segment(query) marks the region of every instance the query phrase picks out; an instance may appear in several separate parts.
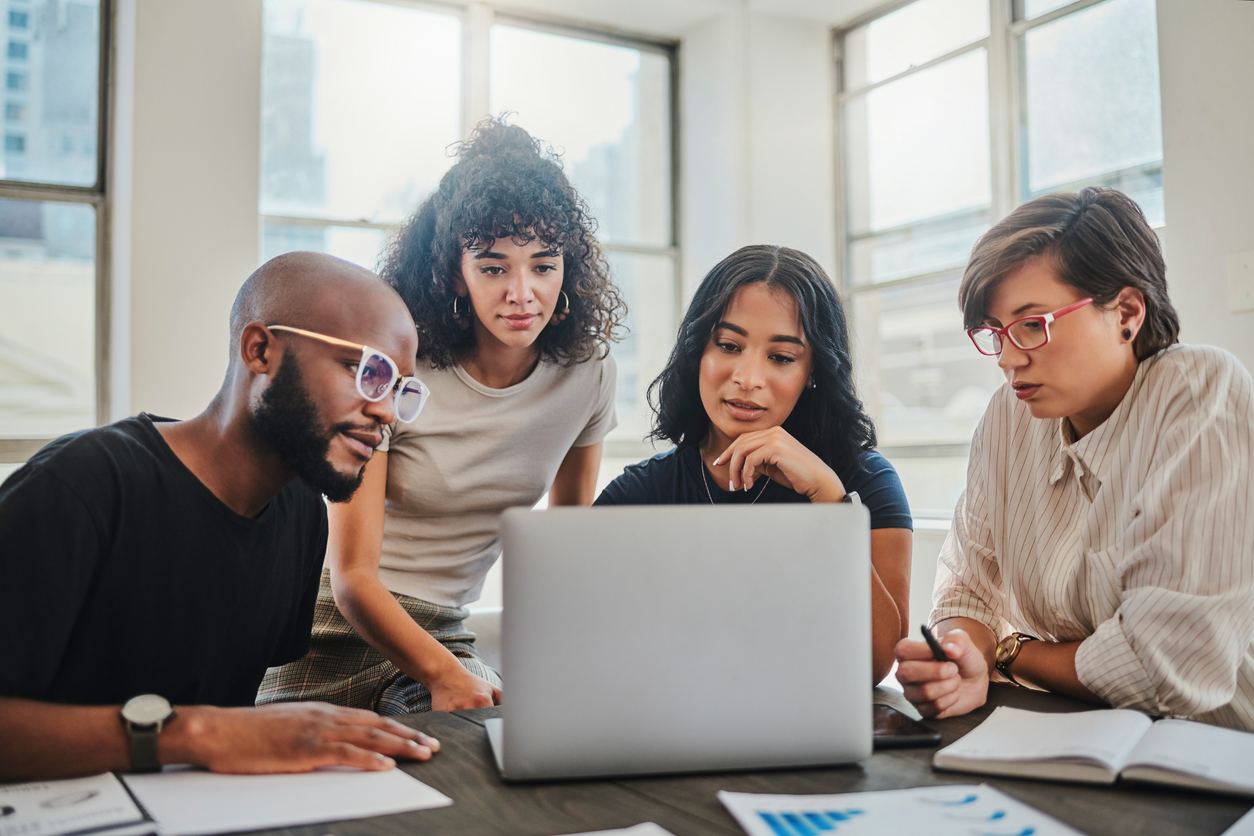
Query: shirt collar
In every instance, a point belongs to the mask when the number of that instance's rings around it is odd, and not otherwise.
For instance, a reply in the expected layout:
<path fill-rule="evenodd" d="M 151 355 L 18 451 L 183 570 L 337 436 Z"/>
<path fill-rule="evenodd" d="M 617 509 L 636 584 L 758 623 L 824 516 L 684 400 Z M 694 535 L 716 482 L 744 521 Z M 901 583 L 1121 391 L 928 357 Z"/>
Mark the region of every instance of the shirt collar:
<path fill-rule="evenodd" d="M 1091 500 L 1114 460 L 1133 405 L 1143 385 L 1145 377 L 1155 358 L 1149 358 L 1139 363 L 1131 385 L 1111 415 L 1100 425 L 1081 439 L 1074 440 L 1070 423 L 1066 418 L 1054 419 L 1056 426 L 1055 434 L 1058 441 L 1051 463 L 1049 485 L 1054 485 L 1070 470 L 1074 470 L 1077 480 Z"/>

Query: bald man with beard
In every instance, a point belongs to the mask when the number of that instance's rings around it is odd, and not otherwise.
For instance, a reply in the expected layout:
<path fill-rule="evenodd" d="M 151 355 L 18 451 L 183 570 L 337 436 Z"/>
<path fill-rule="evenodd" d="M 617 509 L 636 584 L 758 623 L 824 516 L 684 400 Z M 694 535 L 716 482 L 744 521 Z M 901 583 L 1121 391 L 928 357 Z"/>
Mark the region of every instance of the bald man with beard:
<path fill-rule="evenodd" d="M 438 741 L 369 712 L 312 703 L 251 707 L 265 668 L 299 659 L 307 649 L 327 535 L 326 498 L 345 502 L 356 488 L 385 426 L 396 419 L 396 398 L 365 399 L 356 382 L 365 344 L 392 359 L 401 377 L 412 375 L 417 345 L 413 321 L 401 298 L 372 272 L 315 252 L 273 258 L 246 281 L 231 312 L 231 364 L 221 389 L 202 414 L 182 422 L 145 415 L 62 437 L 46 446 L 0 488 L 0 780 L 45 779 L 188 763 L 221 772 L 295 772 L 333 765 L 390 769 L 397 758 L 426 760 L 438 747 Z"/>

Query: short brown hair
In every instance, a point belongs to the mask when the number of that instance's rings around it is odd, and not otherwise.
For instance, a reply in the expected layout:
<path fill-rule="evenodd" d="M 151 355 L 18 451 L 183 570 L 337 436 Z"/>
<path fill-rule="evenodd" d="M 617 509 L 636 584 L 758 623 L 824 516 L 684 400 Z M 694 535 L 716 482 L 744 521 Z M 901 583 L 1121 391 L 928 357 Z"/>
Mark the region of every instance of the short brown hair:
<path fill-rule="evenodd" d="M 1023 204 L 983 235 L 974 247 L 959 289 L 959 303 L 967 329 L 983 325 L 991 296 L 1000 281 L 1034 257 L 1049 256 L 1059 278 L 1093 300 L 1098 307 L 1108 305 L 1125 286 L 1141 291 L 1146 305 L 1146 319 L 1132 346 L 1139 361 L 1178 341 L 1179 318 L 1167 294 L 1165 266 L 1159 241 L 1136 203 L 1117 190 L 1089 187 L 1078 192 L 1045 195 Z"/>

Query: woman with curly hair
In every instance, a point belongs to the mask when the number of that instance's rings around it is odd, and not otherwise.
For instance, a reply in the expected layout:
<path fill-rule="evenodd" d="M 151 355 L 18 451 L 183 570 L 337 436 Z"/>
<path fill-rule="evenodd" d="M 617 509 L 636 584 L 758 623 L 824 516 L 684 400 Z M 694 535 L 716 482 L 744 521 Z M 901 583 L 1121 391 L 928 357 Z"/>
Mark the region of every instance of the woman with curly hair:
<path fill-rule="evenodd" d="M 907 634 L 912 519 L 896 470 L 874 449 L 875 429 L 853 388 L 851 356 L 844 312 L 832 283 L 814 259 L 799 251 L 777 246 L 748 246 L 728 256 L 705 276 L 685 315 L 669 363 L 649 388 L 655 414 L 653 437 L 677 445 L 672 450 L 626 469 L 597 499 L 595 504 L 741 504 L 799 502 L 862 502 L 871 513 L 873 676 L 878 683 L 892 668 L 895 644 Z"/>
<path fill-rule="evenodd" d="M 479 657 L 463 621 L 501 551 L 497 518 L 506 507 L 533 505 L 548 490 L 550 505 L 588 505 L 593 499 L 604 437 L 614 426 L 615 365 L 607 350 L 625 310 L 592 232 L 592 222 L 556 158 L 521 128 L 489 118 L 459 148 L 458 160 L 392 242 L 381 272 L 406 301 L 419 330 L 418 373 L 432 392 L 419 422 L 388 427 L 351 502 L 329 507 L 330 536 L 310 652 L 303 660 L 269 672 L 257 701 L 320 700 L 392 714 L 489 706 L 500 701 L 500 676 Z"/>

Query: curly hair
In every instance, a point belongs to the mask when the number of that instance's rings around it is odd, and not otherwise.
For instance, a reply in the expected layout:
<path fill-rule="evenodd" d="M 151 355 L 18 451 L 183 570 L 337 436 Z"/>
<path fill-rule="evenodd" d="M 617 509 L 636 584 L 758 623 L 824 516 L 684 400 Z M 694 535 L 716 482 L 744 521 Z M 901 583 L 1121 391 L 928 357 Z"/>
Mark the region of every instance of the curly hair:
<path fill-rule="evenodd" d="M 715 327 L 739 290 L 748 285 L 760 282 L 783 291 L 795 300 L 803 330 L 812 350 L 812 378 L 817 386 L 804 388 L 794 408 L 781 426 L 836 471 L 860 468 L 860 453 L 876 447 L 875 427 L 855 391 L 846 317 L 834 286 L 819 264 L 805 253 L 785 247 L 757 245 L 740 248 L 713 268 L 698 287 L 680 326 L 677 342 L 664 369 L 649 387 L 649 400 L 654 412 L 654 426 L 649 438 L 669 441 L 681 448 L 701 445 L 708 435 L 710 420 L 701 401 L 699 386 L 699 364 Z"/>
<path fill-rule="evenodd" d="M 594 237 L 595 222 L 563 171 L 559 156 L 521 129 L 491 116 L 479 123 L 468 139 L 457 146 L 457 161 L 443 177 L 438 188 L 403 225 L 389 246 L 379 272 L 403 297 L 415 321 L 419 339 L 418 358 L 428 360 L 435 368 L 446 368 L 475 351 L 475 330 L 462 328 L 453 316 L 455 277 L 459 275 L 463 251 L 490 246 L 495 239 L 510 238 L 520 246 L 536 240 L 562 253 L 564 272 L 562 289 L 568 295 L 570 312 L 563 321 L 550 320 L 535 341 L 541 358 L 564 365 L 585 361 L 616 339 L 627 308 L 608 275 L 608 264 Z"/>

